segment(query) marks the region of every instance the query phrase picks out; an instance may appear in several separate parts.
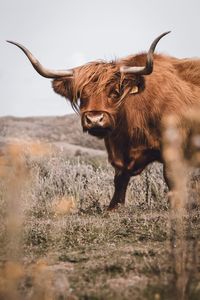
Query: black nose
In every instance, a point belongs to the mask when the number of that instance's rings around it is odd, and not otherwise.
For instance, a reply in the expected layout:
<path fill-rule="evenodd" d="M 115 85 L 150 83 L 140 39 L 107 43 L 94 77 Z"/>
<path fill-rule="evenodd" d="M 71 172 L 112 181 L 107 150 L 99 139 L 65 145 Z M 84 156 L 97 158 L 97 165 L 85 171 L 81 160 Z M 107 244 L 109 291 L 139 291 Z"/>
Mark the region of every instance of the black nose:
<path fill-rule="evenodd" d="M 98 126 L 103 126 L 104 124 L 104 114 L 102 113 L 97 114 L 93 114 L 90 112 L 89 112 L 85 114 L 85 125 L 89 127 Z"/>

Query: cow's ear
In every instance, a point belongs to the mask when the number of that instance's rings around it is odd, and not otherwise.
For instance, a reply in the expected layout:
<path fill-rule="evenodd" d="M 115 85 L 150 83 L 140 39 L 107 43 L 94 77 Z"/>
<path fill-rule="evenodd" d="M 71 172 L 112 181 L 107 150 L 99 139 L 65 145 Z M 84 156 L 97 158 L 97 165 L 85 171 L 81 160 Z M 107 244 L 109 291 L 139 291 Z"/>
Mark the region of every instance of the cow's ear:
<path fill-rule="evenodd" d="M 73 83 L 73 79 L 71 78 L 68 78 L 64 79 L 54 79 L 52 82 L 52 86 L 55 92 L 68 99 L 69 99 L 72 103 L 74 94 Z"/>

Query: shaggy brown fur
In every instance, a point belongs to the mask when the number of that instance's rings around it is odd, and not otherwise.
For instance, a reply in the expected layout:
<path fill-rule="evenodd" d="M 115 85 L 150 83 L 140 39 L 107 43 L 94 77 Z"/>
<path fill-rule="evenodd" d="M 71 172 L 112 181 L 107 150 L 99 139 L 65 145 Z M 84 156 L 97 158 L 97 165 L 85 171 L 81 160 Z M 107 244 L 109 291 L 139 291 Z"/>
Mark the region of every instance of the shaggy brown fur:
<path fill-rule="evenodd" d="M 53 80 L 53 87 L 56 92 L 70 100 L 73 106 L 80 111 L 81 117 L 87 112 L 106 112 L 109 117 L 112 124 L 112 131 L 104 137 L 105 143 L 108 153 L 108 157 L 116 172 L 114 181 L 115 185 L 115 191 L 109 206 L 110 210 L 114 208 L 120 203 L 124 203 L 126 190 L 130 177 L 139 174 L 150 163 L 156 160 L 163 163 L 161 142 L 162 134 L 162 123 L 164 118 L 170 114 L 175 114 L 179 123 L 181 134 L 186 137 L 189 129 L 184 123 L 183 115 L 190 109 L 195 106 L 200 106 L 200 60 L 191 59 L 179 59 L 162 55 L 154 54 L 154 69 L 152 74 L 148 76 L 143 76 L 128 74 L 120 74 L 120 67 L 124 65 L 129 66 L 138 66 L 145 65 L 146 59 L 146 54 L 140 54 L 117 61 L 108 63 L 102 61 L 89 63 L 83 66 L 74 69 L 74 78 L 59 79 Z M 165 179 L 170 186 L 170 179 L 165 169 Z M 80 99 L 80 106 L 78 109 L 78 99 Z"/>

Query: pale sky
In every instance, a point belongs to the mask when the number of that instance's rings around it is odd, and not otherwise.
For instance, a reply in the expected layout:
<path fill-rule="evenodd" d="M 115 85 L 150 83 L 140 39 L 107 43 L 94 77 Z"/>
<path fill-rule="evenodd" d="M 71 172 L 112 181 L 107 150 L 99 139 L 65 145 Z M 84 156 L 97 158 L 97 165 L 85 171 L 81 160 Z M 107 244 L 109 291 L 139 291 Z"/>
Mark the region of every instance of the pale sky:
<path fill-rule="evenodd" d="M 200 57 L 200 0 L 194 0 L 104 0 L 26 0 L 0 0 L 0 81 L 1 85 L 0 92 L 0 116 L 10 115 L 19 116 L 52 115 L 64 115 L 73 111 L 64 99 L 54 93 L 51 87 L 51 80 L 41 77 L 33 68 L 23 53 L 16 47 L 4 41 L 8 39 L 19 42 L 26 46 L 40 61 L 44 65 L 49 68 L 64 69 L 83 64 L 92 60 L 101 59 L 109 60 L 147 50 L 154 38 L 163 32 L 171 29 L 172 33 L 163 38 L 158 45 L 157 51 L 179 57 Z"/>

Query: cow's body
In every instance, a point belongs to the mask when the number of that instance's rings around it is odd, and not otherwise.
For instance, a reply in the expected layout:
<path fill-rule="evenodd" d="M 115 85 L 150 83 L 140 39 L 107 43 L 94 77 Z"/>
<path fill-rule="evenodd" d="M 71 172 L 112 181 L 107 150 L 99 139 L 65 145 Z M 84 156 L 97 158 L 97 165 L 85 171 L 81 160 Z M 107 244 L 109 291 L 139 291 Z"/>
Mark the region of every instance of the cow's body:
<path fill-rule="evenodd" d="M 105 95 L 106 83 L 98 92 L 98 88 L 93 90 L 90 85 L 94 88 L 95 84 L 90 82 L 83 87 L 81 83 L 87 81 L 84 77 L 86 73 L 85 66 L 81 69 L 77 70 L 82 78 L 82 81 L 77 77 L 78 82 L 75 81 L 77 90 L 81 90 L 85 99 L 91 99 L 86 105 L 81 108 L 83 115 L 85 111 L 109 111 L 110 114 L 115 116 L 116 121 L 114 129 L 109 134 L 104 137 L 106 147 L 109 161 L 115 169 L 115 192 L 110 204 L 111 209 L 117 206 L 118 203 L 124 203 L 126 190 L 130 177 L 140 174 L 145 167 L 150 163 L 154 161 L 158 161 L 164 163 L 162 155 L 162 133 L 163 119 L 171 114 L 176 115 L 179 120 L 181 134 L 187 136 L 188 130 L 187 126 L 184 122 L 184 114 L 194 106 L 200 106 L 200 60 L 180 59 L 154 54 L 154 72 L 149 76 L 137 78 L 141 89 L 138 93 L 131 94 L 127 94 L 122 103 L 117 110 L 113 109 L 113 105 L 103 107 L 105 100 Z M 130 66 L 145 64 L 146 54 L 142 54 L 118 61 L 114 63 L 113 77 L 115 73 L 115 68 L 118 69 L 123 65 Z M 100 75 L 105 69 L 104 63 L 93 63 L 87 65 L 87 79 L 94 73 L 93 68 L 99 68 Z M 66 84 L 63 91 L 63 81 L 55 80 L 53 83 L 54 90 L 59 93 L 66 96 Z M 170 188 L 170 178 L 168 178 L 167 170 L 164 168 L 166 181 Z M 73 96 L 69 94 L 68 97 L 73 101 Z M 111 76 L 110 73 L 107 77 Z"/>
<path fill-rule="evenodd" d="M 108 63 L 104 62 L 93 62 L 77 68 L 73 69 L 73 77 L 66 77 L 56 78 L 53 82 L 53 87 L 56 92 L 69 99 L 74 107 L 79 109 L 82 120 L 83 131 L 87 131 L 91 134 L 104 139 L 109 161 L 115 169 L 115 191 L 109 206 L 110 209 L 116 208 L 119 203 L 124 203 L 127 186 L 131 176 L 135 176 L 141 173 L 144 168 L 150 163 L 154 161 L 158 161 L 164 163 L 164 174 L 167 182 L 170 188 L 170 179 L 167 173 L 162 154 L 162 129 L 163 119 L 172 114 L 177 117 L 179 128 L 183 137 L 187 136 L 189 130 L 184 122 L 184 114 L 193 107 L 200 106 L 200 60 L 179 59 L 163 55 L 154 54 L 153 59 L 154 67 L 153 72 L 143 75 L 143 74 L 120 72 L 120 68 L 124 66 L 128 67 L 145 65 L 147 54 L 145 53 Z M 80 107 L 78 107 L 78 101 L 80 101 Z"/>

